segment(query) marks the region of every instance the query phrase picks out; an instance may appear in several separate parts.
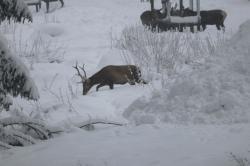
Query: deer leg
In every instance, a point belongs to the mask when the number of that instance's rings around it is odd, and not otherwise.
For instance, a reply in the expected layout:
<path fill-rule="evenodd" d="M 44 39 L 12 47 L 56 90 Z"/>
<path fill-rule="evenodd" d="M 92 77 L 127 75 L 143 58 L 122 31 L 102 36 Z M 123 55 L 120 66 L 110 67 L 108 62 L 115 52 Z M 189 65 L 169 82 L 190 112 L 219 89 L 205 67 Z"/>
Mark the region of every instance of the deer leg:
<path fill-rule="evenodd" d="M 109 83 L 109 85 L 110 89 L 114 89 L 114 84 L 113 83 Z"/>
<path fill-rule="evenodd" d="M 200 25 L 197 25 L 197 31 L 201 31 Z"/>
<path fill-rule="evenodd" d="M 46 8 L 48 14 L 49 11 L 49 1 L 46 1 Z"/>
<path fill-rule="evenodd" d="M 127 82 L 131 85 L 135 85 L 135 81 L 134 80 L 130 80 Z"/>
<path fill-rule="evenodd" d="M 97 85 L 96 90 L 97 92 L 101 86 L 102 87 L 106 85 L 105 83 L 99 83 L 101 84 Z"/>
<path fill-rule="evenodd" d="M 220 30 L 221 30 L 220 25 L 218 24 L 216 24 L 217 29 Z"/>
<path fill-rule="evenodd" d="M 63 0 L 59 0 L 61 3 L 61 7 L 65 6 L 64 5 L 64 1 Z"/>
<path fill-rule="evenodd" d="M 202 26 L 203 32 L 206 28 L 206 25 L 204 24 L 202 24 Z"/>
<path fill-rule="evenodd" d="M 194 26 L 190 26 L 190 30 L 193 34 L 194 32 Z"/>
<path fill-rule="evenodd" d="M 225 32 L 225 27 L 223 22 L 222 25 L 221 24 L 223 32 Z"/>
<path fill-rule="evenodd" d="M 36 5 L 36 12 L 40 11 L 39 10 L 39 5 Z"/>
<path fill-rule="evenodd" d="M 140 83 L 144 84 L 148 84 L 147 83 L 143 78 L 142 80 L 141 78 Z"/>

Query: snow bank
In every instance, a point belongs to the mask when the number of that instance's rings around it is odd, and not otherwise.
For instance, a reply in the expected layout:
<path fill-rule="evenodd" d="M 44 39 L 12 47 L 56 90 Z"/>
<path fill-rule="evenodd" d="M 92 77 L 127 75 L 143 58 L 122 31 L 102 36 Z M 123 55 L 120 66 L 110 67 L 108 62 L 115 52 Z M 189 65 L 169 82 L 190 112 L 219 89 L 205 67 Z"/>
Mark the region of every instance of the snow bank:
<path fill-rule="evenodd" d="M 123 114 L 128 119 L 138 125 L 145 123 L 154 123 L 157 121 L 172 123 L 191 124 L 201 123 L 210 124 L 220 124 L 243 123 L 250 122 L 250 105 L 249 101 L 250 97 L 250 53 L 249 49 L 250 41 L 250 20 L 241 25 L 239 31 L 226 43 L 224 47 L 217 50 L 217 55 L 207 59 L 204 65 L 200 68 L 195 70 L 189 74 L 181 74 L 169 87 L 169 89 L 154 92 L 149 99 L 143 98 L 138 99 L 127 108 Z"/>
<path fill-rule="evenodd" d="M 249 35 L 250 27 L 250 20 L 247 21 L 241 24 L 237 33 L 233 36 L 229 42 L 233 47 L 233 49 L 236 49 L 238 51 L 247 51 L 249 54 L 250 46 L 249 48 L 250 44 L 250 33 Z"/>
<path fill-rule="evenodd" d="M 63 35 L 65 33 L 63 28 L 59 24 L 51 23 L 50 24 L 46 24 L 41 26 L 40 28 L 39 26 L 39 31 L 52 37 L 57 37 Z"/>

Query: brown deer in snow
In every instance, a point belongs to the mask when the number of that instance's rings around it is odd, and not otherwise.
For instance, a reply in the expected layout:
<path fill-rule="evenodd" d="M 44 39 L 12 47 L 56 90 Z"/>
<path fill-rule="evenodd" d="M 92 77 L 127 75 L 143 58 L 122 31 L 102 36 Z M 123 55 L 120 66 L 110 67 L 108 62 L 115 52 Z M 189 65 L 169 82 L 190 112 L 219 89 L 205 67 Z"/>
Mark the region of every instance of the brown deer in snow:
<path fill-rule="evenodd" d="M 103 68 L 89 78 L 87 78 L 86 72 L 84 68 L 84 64 L 82 67 L 78 67 L 77 63 L 76 62 L 76 66 L 72 66 L 77 70 L 77 75 L 81 78 L 81 82 L 83 87 L 83 95 L 86 95 L 89 90 L 95 85 L 97 85 L 96 90 L 97 92 L 100 87 L 107 85 L 112 89 L 114 88 L 114 84 L 124 84 L 128 83 L 131 85 L 135 85 L 135 82 L 140 83 L 147 84 L 147 82 L 142 79 L 140 70 L 137 66 L 133 65 L 120 65 L 118 66 L 110 65 Z M 82 75 L 79 69 L 79 68 L 83 71 L 84 75 Z"/>

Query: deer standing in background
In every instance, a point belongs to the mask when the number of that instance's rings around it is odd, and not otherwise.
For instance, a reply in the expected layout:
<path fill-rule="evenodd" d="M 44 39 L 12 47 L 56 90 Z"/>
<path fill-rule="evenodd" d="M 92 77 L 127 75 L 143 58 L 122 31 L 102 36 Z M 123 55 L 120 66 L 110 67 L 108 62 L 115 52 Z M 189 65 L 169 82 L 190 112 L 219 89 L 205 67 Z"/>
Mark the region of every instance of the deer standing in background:
<path fill-rule="evenodd" d="M 227 13 L 223 10 L 218 9 L 216 10 L 204 10 L 200 11 L 201 21 L 201 25 L 203 29 L 204 30 L 205 30 L 207 25 L 216 25 L 217 29 L 220 30 L 222 29 L 224 32 L 225 30 L 224 22 L 227 16 Z M 197 15 L 197 12 L 192 10 L 188 8 L 184 9 L 184 16 L 193 16 Z M 200 28 L 199 26 L 198 29 Z"/>
<path fill-rule="evenodd" d="M 103 68 L 89 78 L 87 78 L 86 72 L 84 68 L 84 64 L 82 67 L 78 67 L 77 63 L 76 62 L 76 66 L 72 66 L 77 70 L 77 75 L 81 78 L 81 82 L 83 87 L 83 95 L 86 95 L 89 90 L 95 85 L 97 85 L 96 90 L 97 92 L 100 87 L 102 87 L 106 85 L 110 87 L 110 89 L 114 89 L 114 84 L 124 84 L 128 83 L 131 85 L 135 85 L 135 83 L 141 83 L 146 84 L 147 82 L 142 79 L 140 70 L 137 66 L 133 65 L 122 65 L 118 66 L 110 65 Z M 82 75 L 79 69 L 79 68 L 83 71 L 84 75 Z"/>

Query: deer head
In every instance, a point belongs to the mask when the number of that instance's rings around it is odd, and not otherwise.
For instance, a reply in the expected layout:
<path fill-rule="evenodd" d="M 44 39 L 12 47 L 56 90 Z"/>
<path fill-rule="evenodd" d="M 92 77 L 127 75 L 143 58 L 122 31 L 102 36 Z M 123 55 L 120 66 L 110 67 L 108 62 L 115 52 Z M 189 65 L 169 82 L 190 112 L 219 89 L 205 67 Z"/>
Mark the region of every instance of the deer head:
<path fill-rule="evenodd" d="M 83 87 L 83 95 L 86 95 L 88 91 L 91 87 L 90 81 L 87 77 L 86 72 L 84 68 L 84 64 L 83 63 L 82 67 L 78 67 L 78 64 L 77 61 L 75 66 L 73 66 L 74 70 L 75 68 L 77 72 L 76 76 L 77 74 L 80 78 L 82 80 L 78 83 L 81 83 Z M 80 68 L 82 70 L 84 75 L 82 75 L 79 69 Z"/>

